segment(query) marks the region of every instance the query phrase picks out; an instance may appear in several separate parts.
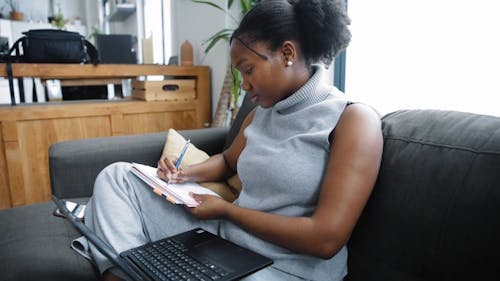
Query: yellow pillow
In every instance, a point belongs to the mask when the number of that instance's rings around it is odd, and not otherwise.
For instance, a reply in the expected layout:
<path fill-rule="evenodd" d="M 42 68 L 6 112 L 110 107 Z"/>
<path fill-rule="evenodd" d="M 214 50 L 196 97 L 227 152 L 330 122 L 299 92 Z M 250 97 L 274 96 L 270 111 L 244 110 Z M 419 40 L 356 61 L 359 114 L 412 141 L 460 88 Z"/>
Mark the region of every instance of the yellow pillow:
<path fill-rule="evenodd" d="M 234 201 L 238 196 L 241 189 L 241 182 L 237 174 L 235 174 L 226 181 L 216 182 L 200 182 L 201 185 L 219 194 L 221 197 L 230 202 Z M 186 141 L 186 139 L 176 131 L 173 129 L 169 129 L 167 133 L 167 138 L 164 147 L 162 155 L 160 159 L 164 158 L 168 155 L 179 155 Z M 193 165 L 207 160 L 210 156 L 205 152 L 197 148 L 195 145 L 191 143 L 186 152 L 182 161 L 183 165 Z"/>

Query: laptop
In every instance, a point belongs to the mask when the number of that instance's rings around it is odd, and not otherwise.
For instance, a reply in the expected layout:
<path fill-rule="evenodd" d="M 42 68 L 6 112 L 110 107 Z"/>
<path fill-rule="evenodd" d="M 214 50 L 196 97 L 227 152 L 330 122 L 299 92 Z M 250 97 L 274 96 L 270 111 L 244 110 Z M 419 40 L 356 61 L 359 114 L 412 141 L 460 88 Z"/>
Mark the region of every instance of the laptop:
<path fill-rule="evenodd" d="M 100 238 L 87 226 L 71 212 L 67 208 L 64 200 L 53 196 L 53 200 L 59 209 L 78 231 L 104 255 L 133 280 L 217 280 L 222 281 L 239 279 L 256 271 L 272 264 L 272 260 L 248 249 L 242 247 L 200 228 L 196 228 L 185 232 L 118 253 L 106 242 Z"/>

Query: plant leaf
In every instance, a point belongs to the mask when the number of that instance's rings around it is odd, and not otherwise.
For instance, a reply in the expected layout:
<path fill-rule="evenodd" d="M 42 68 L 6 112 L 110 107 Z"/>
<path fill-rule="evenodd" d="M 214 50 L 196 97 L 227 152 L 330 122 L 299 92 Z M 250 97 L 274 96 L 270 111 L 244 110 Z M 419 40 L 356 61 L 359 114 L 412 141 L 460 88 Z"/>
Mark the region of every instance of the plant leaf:
<path fill-rule="evenodd" d="M 233 30 L 235 29 L 230 28 L 226 28 L 224 29 L 223 29 L 219 31 L 213 35 L 208 39 L 204 42 L 206 43 L 208 41 L 212 40 L 213 38 L 218 36 L 222 34 L 230 34 L 235 31 Z"/>
<path fill-rule="evenodd" d="M 228 8 L 229 10 L 232 6 L 234 0 L 228 0 Z"/>
<path fill-rule="evenodd" d="M 241 5 L 242 9 L 242 14 L 246 14 L 251 8 L 252 4 L 252 0 L 240 0 Z"/>
<path fill-rule="evenodd" d="M 202 43 L 205 44 L 209 43 L 214 40 L 220 37 L 224 37 L 221 39 L 226 39 L 228 42 L 230 37 L 234 31 L 234 29 L 233 29 L 225 28 L 227 29 L 223 29 L 214 34 L 209 38 Z"/>
<path fill-rule="evenodd" d="M 231 66 L 231 71 L 233 78 L 232 80 L 231 91 L 234 97 L 234 100 L 237 101 L 241 90 L 241 74 L 235 67 Z"/>
<path fill-rule="evenodd" d="M 224 12 L 227 13 L 227 11 L 223 8 L 216 4 L 210 1 L 194 0 L 190 0 L 195 3 L 205 4 L 211 6 Z"/>
<path fill-rule="evenodd" d="M 217 9 L 223 12 L 231 18 L 234 22 L 238 22 L 236 18 L 233 17 L 229 11 L 214 3 L 210 1 L 198 0 L 190 0 L 194 3 L 203 4 L 208 5 Z"/>
<path fill-rule="evenodd" d="M 208 53 L 216 44 L 218 42 L 221 40 L 225 40 L 225 41 L 229 42 L 230 37 L 232 34 L 233 30 L 231 29 L 225 29 L 218 32 L 205 41 L 204 44 L 208 44 L 208 45 L 203 52 Z"/>

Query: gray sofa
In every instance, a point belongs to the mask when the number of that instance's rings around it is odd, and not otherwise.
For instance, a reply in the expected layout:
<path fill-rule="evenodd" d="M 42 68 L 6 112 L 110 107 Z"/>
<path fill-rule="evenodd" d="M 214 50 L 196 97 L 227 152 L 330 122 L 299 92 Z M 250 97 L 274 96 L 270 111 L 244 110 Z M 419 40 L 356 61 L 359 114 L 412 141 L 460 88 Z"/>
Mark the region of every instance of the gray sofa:
<path fill-rule="evenodd" d="M 402 110 L 383 116 L 384 151 L 380 173 L 373 193 L 349 241 L 349 273 L 347 280 L 498 280 L 500 241 L 500 118 L 452 111 L 418 110 Z M 63 219 L 51 216 L 55 204 L 49 202 L 0 211 L 0 280 L 98 280 L 94 267 L 69 248 L 70 240 L 80 235 Z M 55 144 L 50 149 L 50 169 L 53 193 L 60 197 L 85 201 L 92 192 L 93 181 L 100 170 L 108 164 L 117 161 L 132 161 L 155 165 L 161 153 L 166 136 L 165 132 L 144 135 L 70 141 Z M 210 129 L 182 131 L 197 146 L 211 154 L 220 151 L 229 143 L 241 124 L 241 119 L 251 108 L 246 102 L 231 129 Z"/>

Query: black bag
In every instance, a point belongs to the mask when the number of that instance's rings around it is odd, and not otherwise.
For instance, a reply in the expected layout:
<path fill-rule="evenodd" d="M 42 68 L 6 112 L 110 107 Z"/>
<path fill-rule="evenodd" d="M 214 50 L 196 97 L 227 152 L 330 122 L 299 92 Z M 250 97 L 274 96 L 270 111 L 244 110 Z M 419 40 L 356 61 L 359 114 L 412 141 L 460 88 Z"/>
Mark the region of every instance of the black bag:
<path fill-rule="evenodd" d="M 98 64 L 100 59 L 98 52 L 94 45 L 85 39 L 85 37 L 76 32 L 53 29 L 39 29 L 37 30 L 30 30 L 22 33 L 25 35 L 16 41 L 9 50 L 8 53 L 2 56 L 1 61 L 6 62 L 11 98 L 11 105 L 15 105 L 12 69 L 11 62 L 24 63 L 89 63 Z M 24 90 L 21 82 L 19 82 L 20 101 L 24 103 Z"/>
<path fill-rule="evenodd" d="M 24 36 L 15 42 L 9 51 L 10 58 L 8 59 L 12 62 L 37 63 L 91 63 L 96 64 L 100 61 L 97 49 L 79 33 L 54 29 L 39 29 L 37 30 L 31 30 L 23 32 Z"/>

